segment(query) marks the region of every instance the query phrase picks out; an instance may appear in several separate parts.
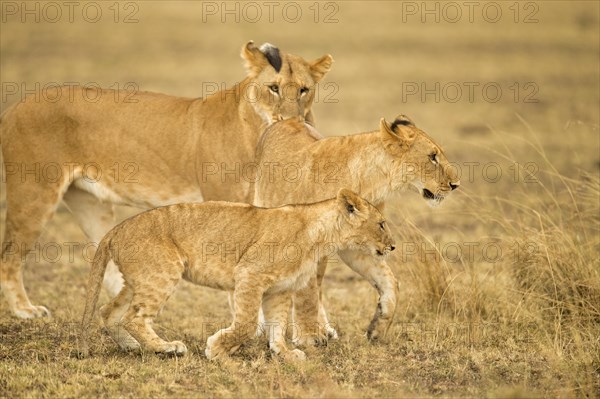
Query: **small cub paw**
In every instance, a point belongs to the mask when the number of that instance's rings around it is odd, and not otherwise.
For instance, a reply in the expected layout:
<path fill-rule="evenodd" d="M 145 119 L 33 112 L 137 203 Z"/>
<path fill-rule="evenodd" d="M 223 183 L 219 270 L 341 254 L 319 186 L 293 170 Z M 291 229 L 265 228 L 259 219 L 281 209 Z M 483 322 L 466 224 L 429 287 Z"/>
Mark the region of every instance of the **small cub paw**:
<path fill-rule="evenodd" d="M 298 346 L 302 346 L 306 347 L 311 346 L 321 346 L 327 344 L 327 337 L 323 334 L 306 334 L 293 341 L 294 344 Z"/>
<path fill-rule="evenodd" d="M 172 356 L 184 356 L 187 352 L 187 347 L 183 342 L 179 341 L 173 341 L 171 342 L 166 342 L 162 347 L 154 351 L 157 353 Z"/>
<path fill-rule="evenodd" d="M 302 351 L 298 349 L 294 349 L 292 350 L 286 351 L 279 354 L 285 362 L 294 362 L 305 361 L 307 357 L 306 358 L 306 354 Z"/>
<path fill-rule="evenodd" d="M 45 317 L 50 317 L 51 315 L 50 311 L 46 307 L 42 306 L 36 306 L 30 305 L 32 306 L 22 307 L 15 310 L 15 315 L 19 318 L 25 319 L 29 319 Z"/>
<path fill-rule="evenodd" d="M 213 360 L 219 358 L 217 357 L 223 356 L 227 352 L 221 344 L 221 340 L 217 333 L 207 339 L 206 349 L 205 350 L 205 354 L 208 360 Z"/>
<path fill-rule="evenodd" d="M 332 327 L 327 325 L 326 330 L 327 339 L 332 340 L 338 340 L 339 338 L 338 334 L 335 328 Z"/>
<path fill-rule="evenodd" d="M 122 350 L 126 351 L 127 352 L 137 352 L 141 350 L 141 346 L 140 345 L 135 339 L 131 338 L 132 339 L 123 340 L 119 341 L 118 344 Z"/>

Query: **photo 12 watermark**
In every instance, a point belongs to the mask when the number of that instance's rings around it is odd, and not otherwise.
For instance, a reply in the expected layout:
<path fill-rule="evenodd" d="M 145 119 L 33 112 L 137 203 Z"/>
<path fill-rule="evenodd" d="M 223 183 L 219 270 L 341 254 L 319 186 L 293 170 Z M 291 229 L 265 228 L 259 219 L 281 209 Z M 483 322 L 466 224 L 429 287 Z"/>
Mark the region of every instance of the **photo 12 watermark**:
<path fill-rule="evenodd" d="M 464 81 L 460 82 L 456 81 L 444 82 L 437 81 L 435 82 L 402 82 L 401 89 L 403 103 L 412 102 L 417 102 L 426 103 L 431 102 L 438 103 L 442 102 L 447 103 L 473 103 L 478 102 L 497 103 L 503 100 L 518 103 L 538 103 L 539 87 L 537 83 L 532 81 L 524 82 L 507 82 L 503 83 L 490 81 L 486 82 L 468 81 Z"/>
<path fill-rule="evenodd" d="M 140 3 L 131 1 L 12 1 L 1 1 L 0 6 L 0 22 L 5 23 L 17 22 L 22 23 L 75 23 L 79 22 L 96 23 L 103 21 L 110 21 L 114 23 L 122 23 L 126 24 L 139 23 Z"/>
<path fill-rule="evenodd" d="M 493 24 L 506 20 L 515 23 L 523 23 L 528 24 L 539 23 L 540 2 L 528 1 L 464 1 L 401 1 L 401 21 L 405 23 L 410 22 L 433 23 L 474 23 L 483 22 Z"/>
<path fill-rule="evenodd" d="M 201 23 L 217 22 L 224 23 L 271 23 L 282 22 L 294 24 L 298 23 L 331 24 L 340 23 L 340 2 L 294 1 L 202 1 Z"/>
<path fill-rule="evenodd" d="M 103 101 L 111 101 L 115 103 L 124 103 L 129 104 L 138 103 L 139 99 L 135 96 L 140 92 L 137 82 L 124 82 L 126 83 L 115 82 L 104 87 L 96 82 L 49 82 L 45 83 L 35 82 L 31 83 L 23 82 L 1 82 L 2 99 L 2 103 L 32 101 L 38 103 L 44 102 L 49 103 L 56 103 L 60 101 L 71 103 L 79 102 L 96 103 Z"/>

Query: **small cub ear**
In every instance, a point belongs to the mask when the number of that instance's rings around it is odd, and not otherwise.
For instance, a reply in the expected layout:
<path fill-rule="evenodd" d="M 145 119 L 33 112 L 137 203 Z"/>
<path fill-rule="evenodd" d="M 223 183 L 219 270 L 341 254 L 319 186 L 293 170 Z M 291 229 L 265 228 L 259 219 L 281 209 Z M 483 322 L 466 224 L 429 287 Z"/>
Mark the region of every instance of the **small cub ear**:
<path fill-rule="evenodd" d="M 392 124 L 388 123 L 383 117 L 380 121 L 380 131 L 384 134 L 389 137 L 390 136 L 399 141 L 404 145 L 409 146 L 413 143 L 416 137 L 415 126 L 413 122 L 407 117 L 403 115 L 399 115 Z"/>
<path fill-rule="evenodd" d="M 363 216 L 367 209 L 367 205 L 365 200 L 361 198 L 358 194 L 348 189 L 343 188 L 338 192 L 337 196 L 337 200 L 341 211 L 346 217 L 355 216 Z"/>
<path fill-rule="evenodd" d="M 313 78 L 315 82 L 319 82 L 330 69 L 334 60 L 331 55 L 327 54 L 314 61 L 310 63 L 310 71 Z"/>
<path fill-rule="evenodd" d="M 241 53 L 241 57 L 246 61 L 245 65 L 248 72 L 251 76 L 255 76 L 259 74 L 265 66 L 269 63 L 265 55 L 255 46 L 253 41 L 250 41 L 242 47 Z"/>

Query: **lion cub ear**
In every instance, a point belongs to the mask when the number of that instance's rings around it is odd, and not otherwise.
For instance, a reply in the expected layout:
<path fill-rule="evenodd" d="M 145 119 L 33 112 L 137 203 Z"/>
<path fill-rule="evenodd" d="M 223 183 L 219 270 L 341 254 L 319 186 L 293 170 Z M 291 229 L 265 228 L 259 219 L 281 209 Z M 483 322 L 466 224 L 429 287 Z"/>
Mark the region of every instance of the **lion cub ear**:
<path fill-rule="evenodd" d="M 263 69 L 269 65 L 273 67 L 277 73 L 281 70 L 282 62 L 280 51 L 277 47 L 269 43 L 265 43 L 259 48 L 255 46 L 253 41 L 250 41 L 242 47 L 241 56 L 246 62 L 246 68 L 251 76 L 257 76 Z"/>
<path fill-rule="evenodd" d="M 380 132 L 386 137 L 391 137 L 401 142 L 405 146 L 410 146 L 414 141 L 417 135 L 414 129 L 416 125 L 409 118 L 404 115 L 400 115 L 390 124 L 383 117 L 380 121 Z"/>
<path fill-rule="evenodd" d="M 327 54 L 314 61 L 310 63 L 310 71 L 313 78 L 318 83 L 331 68 L 333 61 L 334 61 L 331 55 Z"/>
<path fill-rule="evenodd" d="M 350 220 L 363 219 L 367 217 L 368 205 L 366 201 L 354 192 L 348 189 L 340 189 L 337 195 L 337 200 L 339 208 L 342 214 L 346 218 Z"/>

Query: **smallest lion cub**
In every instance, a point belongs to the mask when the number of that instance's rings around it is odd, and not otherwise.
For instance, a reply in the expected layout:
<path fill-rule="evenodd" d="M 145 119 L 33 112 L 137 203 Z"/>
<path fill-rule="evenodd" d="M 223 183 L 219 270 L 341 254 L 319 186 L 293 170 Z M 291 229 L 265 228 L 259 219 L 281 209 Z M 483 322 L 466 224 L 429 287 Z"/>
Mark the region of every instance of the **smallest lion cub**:
<path fill-rule="evenodd" d="M 304 353 L 298 349 L 288 350 L 285 341 L 285 330 L 292 292 L 304 287 L 316 270 L 318 261 L 339 249 L 351 248 L 360 249 L 372 256 L 384 256 L 394 249 L 394 243 L 381 213 L 373 206 L 350 190 L 341 189 L 335 198 L 311 204 L 282 206 L 277 208 L 260 208 L 245 204 L 222 202 L 188 203 L 155 208 L 128 219 L 111 230 L 100 242 L 90 271 L 80 344 L 80 356 L 88 356 L 88 336 L 107 263 L 111 260 L 117 265 L 125 281 L 124 287 L 113 300 L 101 308 L 101 315 L 105 326 L 120 347 L 126 350 L 144 349 L 158 353 L 180 355 L 186 353 L 187 347 L 180 341 L 168 342 L 160 338 L 152 328 L 152 321 L 182 278 L 197 284 L 233 292 L 233 321 L 230 327 L 220 330 L 208 338 L 205 352 L 209 360 L 232 353 L 256 331 L 261 305 L 269 330 L 269 345 L 273 352 L 289 359 L 305 359 Z"/>

